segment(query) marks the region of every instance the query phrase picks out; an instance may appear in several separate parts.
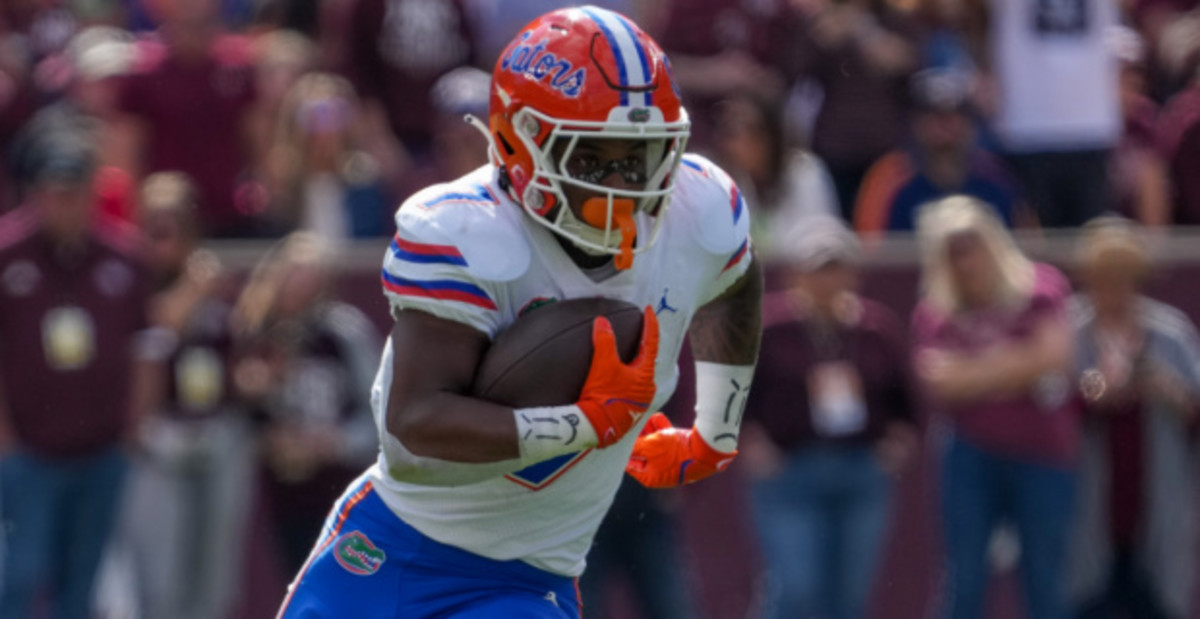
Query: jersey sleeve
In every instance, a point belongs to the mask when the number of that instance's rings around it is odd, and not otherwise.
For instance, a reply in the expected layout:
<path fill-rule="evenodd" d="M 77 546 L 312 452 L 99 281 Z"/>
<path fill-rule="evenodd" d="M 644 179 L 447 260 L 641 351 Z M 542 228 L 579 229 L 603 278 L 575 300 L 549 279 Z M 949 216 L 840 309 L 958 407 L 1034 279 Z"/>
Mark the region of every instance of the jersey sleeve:
<path fill-rule="evenodd" d="M 719 273 L 705 298 L 706 303 L 720 296 L 745 274 L 753 260 L 752 245 L 749 235 L 746 235 L 740 245 L 732 252 Z"/>
<path fill-rule="evenodd" d="M 500 304 L 504 288 L 503 282 L 486 276 L 486 271 L 471 263 L 484 259 L 488 255 L 463 246 L 468 243 L 486 241 L 461 233 L 462 228 L 470 226 L 452 206 L 442 209 L 425 208 L 426 198 L 419 194 L 404 204 L 396 215 L 397 231 L 384 256 L 381 280 L 384 294 L 388 298 L 393 314 L 400 310 L 418 310 L 468 325 L 494 338 L 501 328 Z"/>
<path fill-rule="evenodd" d="M 701 299 L 706 303 L 718 297 L 745 274 L 753 260 L 752 243 L 750 232 L 750 212 L 744 197 L 734 181 L 716 165 L 701 157 L 690 155 L 683 160 L 683 175 L 678 197 L 689 212 L 698 242 L 710 256 L 710 266 L 714 274 Z"/>

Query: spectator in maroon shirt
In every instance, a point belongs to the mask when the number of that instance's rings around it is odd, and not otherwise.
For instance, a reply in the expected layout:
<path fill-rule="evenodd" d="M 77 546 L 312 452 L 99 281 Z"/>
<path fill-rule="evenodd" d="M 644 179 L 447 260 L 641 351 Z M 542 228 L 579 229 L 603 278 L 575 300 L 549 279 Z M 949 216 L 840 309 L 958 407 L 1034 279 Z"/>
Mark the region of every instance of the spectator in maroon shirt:
<path fill-rule="evenodd" d="M 1200 167 L 1200 122 L 1195 122 L 1184 132 L 1179 142 L 1179 147 L 1170 163 L 1172 178 L 1176 195 L 1177 211 L 1180 215 L 1180 223 L 1193 224 L 1200 223 L 1200 176 L 1196 172 Z"/>
<path fill-rule="evenodd" d="M 859 187 L 870 166 L 879 158 L 900 145 L 907 127 L 906 98 L 911 77 L 918 68 L 919 57 L 917 24 L 908 16 L 880 0 L 814 1 L 807 3 L 817 7 L 809 16 L 803 29 L 792 34 L 798 42 L 798 74 L 820 85 L 822 95 L 812 130 L 812 150 L 828 164 L 844 219 L 851 222 Z"/>
<path fill-rule="evenodd" d="M 782 618 L 809 617 L 852 618 L 863 617 L 889 513 L 891 479 L 912 452 L 915 441 L 913 400 L 910 388 L 909 355 L 901 321 L 886 308 L 855 294 L 858 249 L 854 235 L 832 216 L 813 216 L 802 225 L 803 233 L 794 239 L 795 285 L 767 299 L 764 305 L 764 334 L 755 383 L 747 405 L 744 459 L 756 480 L 752 489 L 755 515 L 770 579 L 766 616 Z"/>
<path fill-rule="evenodd" d="M 1148 77 L 1151 93 L 1160 101 L 1168 98 L 1187 83 L 1189 76 L 1181 65 L 1188 62 L 1188 48 L 1194 46 L 1197 36 L 1197 28 L 1200 24 L 1200 0 L 1132 0 L 1132 6 L 1127 8 L 1128 20 L 1153 47 L 1148 54 Z"/>
<path fill-rule="evenodd" d="M 794 51 L 797 15 L 787 0 L 767 0 L 756 2 L 737 0 L 713 0 L 702 2 L 687 0 L 671 0 L 663 10 L 663 31 L 658 39 L 671 58 L 674 74 L 692 120 L 692 144 L 703 149 L 711 144 L 717 103 L 728 96 L 743 93 L 780 97 L 785 93 L 788 80 L 795 75 Z"/>
<path fill-rule="evenodd" d="M 196 183 L 199 196 L 199 216 L 206 235 L 218 237 L 253 236 L 263 233 L 256 217 L 264 205 L 247 181 L 252 161 L 249 113 L 255 100 L 252 46 L 248 39 L 221 32 L 217 0 L 163 0 L 162 25 L 156 39 L 147 39 L 138 45 L 138 71 L 127 78 L 119 97 L 119 106 L 128 116 L 125 130 L 130 133 L 144 173 L 176 169 L 187 173 Z"/>
<path fill-rule="evenodd" d="M 424 157 L 429 149 L 436 114 L 429 93 L 436 80 L 447 71 L 471 63 L 475 56 L 471 31 L 461 0 L 354 0 L 355 4 L 347 33 L 349 44 L 344 73 L 349 77 L 358 92 L 368 103 L 369 117 L 383 127 L 389 126 L 405 149 L 416 158 Z"/>
<path fill-rule="evenodd" d="M 1080 463 L 1080 493 L 1072 537 L 1069 586 L 1080 619 L 1104 619 L 1118 613 L 1145 619 L 1192 617 L 1196 568 L 1195 546 L 1200 536 L 1200 514 L 1197 509 L 1197 431 L 1200 427 L 1200 341 L 1193 323 L 1178 310 L 1140 294 L 1149 268 L 1145 248 L 1136 227 L 1121 219 L 1096 220 L 1085 230 L 1079 253 L 1083 289 L 1073 321 L 1078 335 L 1077 363 L 1081 371 L 1081 390 L 1087 402 Z"/>
<path fill-rule="evenodd" d="M 1158 123 L 1158 146 L 1166 160 L 1173 191 L 1173 223 L 1188 225 L 1200 224 L 1200 175 L 1195 172 L 1200 169 L 1200 61 L 1197 61 L 1194 71 L 1194 77 L 1189 87 L 1172 98 L 1164 108 Z M 1200 60 L 1200 46 L 1197 46 L 1197 58 Z"/>
<path fill-rule="evenodd" d="M 126 467 L 122 444 L 130 441 L 146 405 L 153 363 L 135 362 L 145 326 L 146 285 L 140 267 L 128 254 L 129 240 L 90 225 L 94 199 L 90 184 L 96 157 L 76 134 L 46 134 L 29 143 L 24 153 L 27 204 L 0 221 L 0 517 L 3 521 L 4 559 L 0 617 L 30 617 L 34 601 L 49 593 L 54 617 L 88 617 L 94 575 L 110 532 Z"/>
<path fill-rule="evenodd" d="M 1165 226 L 1171 224 L 1170 189 L 1166 165 L 1155 143 L 1155 123 L 1159 108 L 1148 96 L 1146 52 L 1144 42 L 1134 30 L 1122 26 L 1109 33 L 1120 64 L 1120 100 L 1124 126 L 1122 135 L 1109 160 L 1113 209 L 1119 215 L 1138 221 L 1147 226 Z"/>
<path fill-rule="evenodd" d="M 925 207 L 918 222 L 918 239 L 923 257 L 923 298 L 912 316 L 918 377 L 950 434 L 942 462 L 942 512 L 949 571 L 945 618 L 983 618 L 985 594 L 989 577 L 986 556 L 993 529 L 1006 518 L 1014 524 L 1021 544 L 1020 571 L 1026 610 L 1032 619 L 1057 619 L 1067 616 L 1063 606 L 1064 560 L 1075 482 L 1074 466 L 1078 440 L 1078 410 L 1070 376 L 1073 338 L 1066 311 L 1070 288 L 1065 278 L 1050 266 L 1031 262 L 1022 254 L 988 205 L 974 198 L 956 195 Z"/>

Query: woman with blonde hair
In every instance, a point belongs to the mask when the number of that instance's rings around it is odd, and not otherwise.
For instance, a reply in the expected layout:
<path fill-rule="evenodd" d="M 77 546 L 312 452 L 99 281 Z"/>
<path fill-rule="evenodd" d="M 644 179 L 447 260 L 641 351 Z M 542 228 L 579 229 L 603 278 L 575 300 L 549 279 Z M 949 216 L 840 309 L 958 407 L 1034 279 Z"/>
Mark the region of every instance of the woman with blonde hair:
<path fill-rule="evenodd" d="M 1067 573 L 1070 596 L 1081 619 L 1102 619 L 1120 612 L 1142 619 L 1193 617 L 1193 595 L 1196 572 L 1196 546 L 1200 533 L 1197 505 L 1197 475 L 1200 453 L 1196 438 L 1200 422 L 1200 338 L 1193 323 L 1180 311 L 1141 294 L 1151 265 L 1138 226 L 1118 218 L 1104 218 L 1087 224 L 1076 256 L 1083 292 L 1078 298 L 1073 322 L 1077 333 L 1081 391 L 1087 404 L 1080 461 L 1080 488 Z"/>
<path fill-rule="evenodd" d="M 923 261 L 923 296 L 913 316 L 917 374 L 948 433 L 942 463 L 942 513 L 949 572 L 945 617 L 959 619 L 982 617 L 989 574 L 986 557 L 993 530 L 1004 521 L 1013 524 L 1021 544 L 1020 569 L 1026 608 L 1033 619 L 1058 619 L 1065 616 L 1061 576 L 1074 487 L 1074 463 L 1078 440 L 1077 403 L 1071 381 L 1072 335 L 1066 315 L 1070 289 L 1065 277 L 1051 266 L 1032 262 L 1021 251 L 990 208 L 974 198 L 953 196 L 924 207 L 918 219 L 918 235 Z"/>

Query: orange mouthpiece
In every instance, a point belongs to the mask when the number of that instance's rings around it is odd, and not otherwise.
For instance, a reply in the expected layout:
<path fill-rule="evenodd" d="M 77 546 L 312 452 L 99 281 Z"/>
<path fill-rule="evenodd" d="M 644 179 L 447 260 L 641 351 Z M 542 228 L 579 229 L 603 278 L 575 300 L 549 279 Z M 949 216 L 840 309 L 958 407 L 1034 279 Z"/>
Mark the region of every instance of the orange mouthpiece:
<path fill-rule="evenodd" d="M 618 270 L 625 270 L 631 268 L 633 263 L 633 245 L 636 235 L 636 227 L 633 215 L 634 207 L 634 200 L 626 198 L 620 198 L 612 200 L 612 220 L 621 235 L 620 252 L 614 259 L 614 264 Z M 587 224 L 602 230 L 608 229 L 608 202 L 606 198 L 594 197 L 585 201 L 582 208 L 582 220 Z"/>

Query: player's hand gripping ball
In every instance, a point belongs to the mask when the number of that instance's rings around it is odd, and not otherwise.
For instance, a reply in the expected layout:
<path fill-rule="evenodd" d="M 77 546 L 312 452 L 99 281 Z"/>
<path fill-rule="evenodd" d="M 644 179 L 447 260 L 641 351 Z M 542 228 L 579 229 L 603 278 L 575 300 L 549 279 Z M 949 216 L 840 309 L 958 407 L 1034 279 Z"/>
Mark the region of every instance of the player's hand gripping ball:
<path fill-rule="evenodd" d="M 605 448 L 619 441 L 641 418 L 649 407 L 656 391 L 654 379 L 659 340 L 659 328 L 655 312 L 648 306 L 643 311 L 643 323 L 638 355 L 630 364 L 623 363 L 618 354 L 616 338 L 611 324 L 603 317 L 597 317 L 593 324 L 593 354 L 591 367 L 581 396 L 577 404 L 592 425 L 599 439 L 599 448 Z"/>
<path fill-rule="evenodd" d="M 592 425 L 599 439 L 599 447 L 606 447 L 620 440 L 643 416 L 656 392 L 654 373 L 659 341 L 659 330 L 656 318 L 649 308 L 642 310 L 627 302 L 604 298 L 581 298 L 550 303 L 530 311 L 499 335 L 486 354 L 476 375 L 473 393 L 483 399 L 516 408 L 577 404 Z"/>

